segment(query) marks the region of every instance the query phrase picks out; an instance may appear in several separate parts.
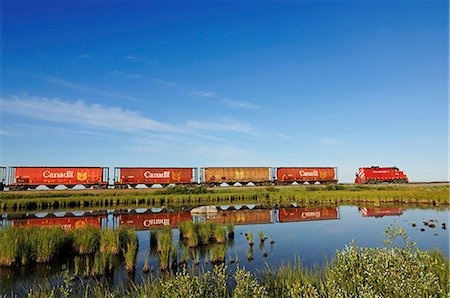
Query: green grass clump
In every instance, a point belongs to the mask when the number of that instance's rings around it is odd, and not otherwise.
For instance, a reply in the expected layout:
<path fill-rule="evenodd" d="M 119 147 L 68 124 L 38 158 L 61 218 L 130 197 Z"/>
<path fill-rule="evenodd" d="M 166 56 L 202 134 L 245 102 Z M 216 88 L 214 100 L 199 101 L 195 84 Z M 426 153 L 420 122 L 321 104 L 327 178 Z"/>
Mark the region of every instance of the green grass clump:
<path fill-rule="evenodd" d="M 53 257 L 59 253 L 61 249 L 65 247 L 69 241 L 68 233 L 60 228 L 52 227 L 50 228 L 44 228 L 40 229 L 40 233 L 38 233 L 31 235 L 31 245 L 33 248 L 32 250 L 36 259 L 36 263 L 45 263 L 50 261 Z"/>
<path fill-rule="evenodd" d="M 247 239 L 250 246 L 253 246 L 254 242 L 253 241 L 253 234 L 250 230 L 247 234 Z"/>
<path fill-rule="evenodd" d="M 9 228 L 0 229 L 0 265 L 6 266 L 10 266 L 14 264 L 19 257 L 20 253 L 21 243 L 21 230 Z"/>
<path fill-rule="evenodd" d="M 211 246 L 210 251 L 210 259 L 211 263 L 220 263 L 225 261 L 226 257 L 226 246 L 222 244 L 215 244 Z"/>
<path fill-rule="evenodd" d="M 204 245 L 209 243 L 211 239 L 213 239 L 215 227 L 215 225 L 211 223 L 207 222 L 205 223 L 198 223 L 196 224 L 196 228 L 199 238 L 199 242 Z"/>
<path fill-rule="evenodd" d="M 73 244 L 75 249 L 78 253 L 82 255 L 87 254 L 94 254 L 99 249 L 100 237 L 100 229 L 94 227 L 88 226 L 88 227 L 77 229 L 73 231 Z"/>
<path fill-rule="evenodd" d="M 226 241 L 226 228 L 220 225 L 216 225 L 214 228 L 214 239 L 215 239 L 217 243 L 225 243 Z"/>
<path fill-rule="evenodd" d="M 195 224 L 191 221 L 186 221 L 182 223 L 181 224 L 179 228 L 180 234 L 180 238 L 187 239 L 191 238 L 194 233 L 196 232 L 195 229 Z"/>
<path fill-rule="evenodd" d="M 121 244 L 120 241 L 120 231 L 118 230 L 107 229 L 107 230 L 102 231 L 100 239 L 100 251 L 101 253 L 105 253 L 109 252 L 113 255 L 118 255 L 120 251 Z"/>
<path fill-rule="evenodd" d="M 177 253 L 175 245 L 173 243 L 173 237 L 172 230 L 166 227 L 158 232 L 157 237 L 157 250 L 159 254 L 160 260 L 160 269 L 164 270 L 168 269 L 171 263 L 176 262 L 177 258 Z"/>
<path fill-rule="evenodd" d="M 259 234 L 260 242 L 264 242 L 267 238 L 265 235 L 264 231 L 263 230 L 259 230 Z"/>
<path fill-rule="evenodd" d="M 228 238 L 230 239 L 234 239 L 234 224 L 232 222 L 228 222 L 227 225 L 227 230 Z"/>

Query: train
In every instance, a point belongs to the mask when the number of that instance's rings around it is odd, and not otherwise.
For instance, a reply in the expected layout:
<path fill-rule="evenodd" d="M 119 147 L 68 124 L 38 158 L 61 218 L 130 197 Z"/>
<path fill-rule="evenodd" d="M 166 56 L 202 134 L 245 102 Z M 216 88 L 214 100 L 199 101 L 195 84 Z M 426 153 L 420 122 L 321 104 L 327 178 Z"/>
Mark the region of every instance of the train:
<path fill-rule="evenodd" d="M 219 186 L 223 184 L 234 185 L 238 183 L 242 185 L 289 185 L 294 183 L 301 184 L 333 184 L 338 182 L 338 167 L 204 167 L 200 168 L 192 167 L 114 167 L 113 182 L 110 184 L 110 167 L 51 167 L 45 166 L 37 167 L 13 166 L 11 167 L 0 167 L 0 191 L 6 187 L 10 190 L 22 190 L 35 189 L 40 186 L 45 186 L 51 189 L 61 185 L 70 189 L 81 184 L 84 188 L 102 189 L 111 188 L 122 189 L 135 188 L 139 185 L 150 187 L 157 185 L 165 186 L 174 185 L 204 185 L 210 187 Z M 356 184 L 385 182 L 392 183 L 407 183 L 408 179 L 405 174 L 396 167 L 385 168 L 375 167 L 360 168 L 355 180 Z"/>
<path fill-rule="evenodd" d="M 355 181 L 356 184 L 367 184 L 388 183 L 409 183 L 408 177 L 400 170 L 396 167 L 383 167 L 373 166 L 371 167 L 364 167 L 360 168 L 356 174 Z"/>

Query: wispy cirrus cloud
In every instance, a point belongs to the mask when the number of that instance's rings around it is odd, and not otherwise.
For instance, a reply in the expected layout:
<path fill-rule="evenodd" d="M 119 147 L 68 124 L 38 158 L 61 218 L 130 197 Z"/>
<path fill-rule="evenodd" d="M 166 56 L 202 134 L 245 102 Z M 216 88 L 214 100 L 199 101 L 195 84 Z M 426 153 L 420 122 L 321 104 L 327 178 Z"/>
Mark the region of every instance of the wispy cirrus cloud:
<path fill-rule="evenodd" d="M 110 74 L 119 75 L 134 79 L 140 79 L 144 78 L 144 76 L 140 74 L 134 73 L 130 73 L 124 72 L 117 70 L 113 70 L 109 72 Z"/>
<path fill-rule="evenodd" d="M 147 57 L 139 55 L 136 55 L 130 54 L 125 56 L 125 60 L 136 62 L 151 63 L 156 63 L 159 62 L 155 59 L 151 59 Z"/>
<path fill-rule="evenodd" d="M 204 98 L 217 101 L 221 104 L 237 109 L 243 109 L 258 110 L 263 108 L 261 106 L 244 101 L 237 100 L 222 96 L 217 93 L 213 91 L 196 90 L 189 92 L 189 96 Z"/>
<path fill-rule="evenodd" d="M 163 80 L 158 78 L 154 78 L 153 80 L 152 78 L 152 83 L 158 86 L 166 88 L 170 88 L 181 87 L 182 85 L 182 84 L 174 82 Z"/>
<path fill-rule="evenodd" d="M 67 87 L 69 88 L 91 93 L 110 97 L 123 99 L 131 101 L 142 101 L 142 100 L 135 97 L 119 93 L 117 93 L 106 91 L 88 86 L 83 85 L 65 80 L 49 76 L 41 78 L 44 80 L 44 81 L 55 84 Z"/>
<path fill-rule="evenodd" d="M 319 138 L 318 140 L 320 144 L 329 145 L 335 145 L 340 143 L 340 140 L 339 140 L 335 138 L 325 137 L 327 138 Z"/>
<path fill-rule="evenodd" d="M 52 122 L 65 123 L 119 131 L 130 132 L 135 131 L 178 132 L 176 127 L 159 122 L 143 116 L 135 111 L 124 109 L 117 107 L 110 107 L 99 104 L 90 104 L 83 101 L 66 101 L 56 98 L 51 99 L 43 97 L 23 96 L 12 96 L 8 99 L 0 98 L 0 108 L 6 113 L 20 115 L 28 118 Z"/>
<path fill-rule="evenodd" d="M 249 123 L 229 118 L 212 119 L 208 121 L 198 121 L 188 120 L 170 124 L 155 120 L 133 110 L 125 109 L 115 106 L 111 106 L 95 103 L 89 103 L 80 100 L 74 101 L 69 101 L 58 98 L 51 98 L 32 96 L 26 95 L 15 95 L 4 98 L 0 98 L 0 108 L 5 113 L 19 115 L 31 119 L 64 124 L 69 124 L 96 129 L 123 132 L 133 135 L 152 133 L 171 135 L 183 135 L 216 141 L 223 141 L 223 139 L 219 134 L 223 132 L 229 132 L 246 136 L 257 137 L 259 135 Z"/>

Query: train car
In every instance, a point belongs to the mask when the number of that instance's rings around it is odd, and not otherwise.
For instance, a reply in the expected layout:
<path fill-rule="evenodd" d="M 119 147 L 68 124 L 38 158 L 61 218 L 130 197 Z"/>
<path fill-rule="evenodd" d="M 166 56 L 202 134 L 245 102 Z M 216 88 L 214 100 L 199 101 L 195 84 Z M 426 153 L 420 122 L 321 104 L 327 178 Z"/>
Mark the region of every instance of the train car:
<path fill-rule="evenodd" d="M 160 228 L 166 226 L 173 228 L 177 228 L 183 222 L 188 221 L 192 221 L 192 217 L 190 212 L 180 212 L 170 213 L 162 212 L 160 213 L 147 212 L 143 213 L 133 213 L 123 214 L 119 215 L 119 226 L 130 227 L 136 230 L 147 230 L 150 228 Z"/>
<path fill-rule="evenodd" d="M 114 170 L 114 182 L 115 188 L 122 188 L 135 187 L 139 184 L 143 184 L 149 187 L 156 184 L 159 184 L 164 186 L 172 184 L 189 184 L 196 183 L 197 177 L 197 168 L 144 168 L 116 167 Z"/>
<path fill-rule="evenodd" d="M 302 184 L 307 182 L 311 184 L 318 182 L 322 184 L 337 183 L 337 168 L 333 167 L 280 167 L 276 169 L 277 175 L 277 184 L 283 185 L 287 184 L 291 184 L 295 182 Z"/>
<path fill-rule="evenodd" d="M 383 167 L 374 166 L 368 167 L 359 168 L 359 170 L 356 174 L 355 183 L 358 184 L 365 184 L 388 183 L 408 183 L 408 179 L 406 175 L 396 167 Z"/>
<path fill-rule="evenodd" d="M 99 216 L 76 216 L 72 214 L 68 214 L 62 217 L 57 217 L 51 214 L 43 218 L 38 217 L 10 218 L 11 226 L 30 227 L 59 227 L 63 229 L 75 229 L 87 226 L 93 226 L 91 227 L 101 228 L 101 220 L 107 217 L 105 215 Z"/>
<path fill-rule="evenodd" d="M 391 207 L 393 208 L 360 208 L 363 217 L 374 217 L 393 216 L 399 216 L 403 214 L 403 209 L 399 208 Z"/>
<path fill-rule="evenodd" d="M 223 183 L 231 184 L 238 183 L 247 183 L 251 182 L 256 185 L 260 185 L 271 182 L 271 168 L 267 167 L 205 167 L 200 170 L 203 183 L 210 186 L 219 185 Z"/>
<path fill-rule="evenodd" d="M 5 186 L 6 186 L 6 167 L 0 167 L 0 191 L 3 191 Z"/>
<path fill-rule="evenodd" d="M 92 187 L 98 189 L 107 188 L 109 181 L 109 168 L 105 167 L 10 167 L 8 176 L 9 184 L 8 186 L 10 190 L 19 190 L 34 189 L 37 187 L 42 185 L 52 189 L 62 184 L 68 188 L 72 188 L 77 185 L 82 185 L 88 188 Z"/>
<path fill-rule="evenodd" d="M 339 212 L 338 208 L 279 208 L 279 222 L 294 222 L 305 221 L 326 220 L 330 220 L 339 219 Z"/>
<path fill-rule="evenodd" d="M 220 211 L 214 215 L 207 215 L 205 222 L 212 222 L 221 224 L 225 224 L 230 222 L 236 225 L 255 224 L 266 224 L 271 223 L 271 210 L 267 209 L 250 209 L 246 210 L 232 210 Z"/>

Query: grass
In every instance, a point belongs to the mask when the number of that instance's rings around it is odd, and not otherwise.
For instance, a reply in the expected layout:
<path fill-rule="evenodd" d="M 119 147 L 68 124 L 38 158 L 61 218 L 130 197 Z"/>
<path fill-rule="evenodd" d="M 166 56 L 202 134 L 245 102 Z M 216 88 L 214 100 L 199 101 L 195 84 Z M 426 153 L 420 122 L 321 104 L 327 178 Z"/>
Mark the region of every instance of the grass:
<path fill-rule="evenodd" d="M 172 263 L 177 262 L 176 248 L 173 242 L 173 237 L 172 230 L 167 227 L 157 232 L 157 250 L 159 254 L 160 260 L 160 269 L 165 270 L 169 268 Z"/>
<path fill-rule="evenodd" d="M 215 264 L 216 263 L 221 263 L 225 261 L 226 255 L 226 246 L 222 244 L 215 244 L 211 246 L 210 251 L 210 259 L 211 263 Z"/>
<path fill-rule="evenodd" d="M 259 230 L 259 234 L 260 242 L 264 242 L 267 238 L 265 235 L 263 230 Z"/>
<path fill-rule="evenodd" d="M 253 241 L 253 234 L 250 230 L 246 235 L 247 235 L 247 239 L 250 246 L 253 246 L 254 242 Z"/>
<path fill-rule="evenodd" d="M 55 227 L 9 227 L 0 229 L 0 266 L 9 266 L 20 265 L 25 266 L 31 263 L 47 263 L 59 257 L 65 257 L 73 255 L 78 255 L 95 254 L 99 252 L 110 259 L 116 253 L 117 245 L 122 245 L 125 243 L 132 243 L 136 236 L 134 231 L 128 230 L 120 230 L 116 231 L 102 230 L 92 227 L 85 227 L 74 230 L 65 230 Z M 123 234 L 119 238 L 121 242 L 116 243 L 118 234 Z M 100 243 L 104 243 L 102 251 Z M 114 241 L 110 240 L 107 243 L 106 239 L 114 239 Z M 111 257 L 107 256 L 111 253 Z"/>
<path fill-rule="evenodd" d="M 139 285 L 126 285 L 118 286 L 106 283 L 100 280 L 75 285 L 65 284 L 55 287 L 31 289 L 29 297 L 68 297 L 63 294 L 70 290 L 73 296 L 98 297 L 262 297 L 448 297 L 449 271 L 449 260 L 437 251 L 422 251 L 411 242 L 403 230 L 396 226 L 391 226 L 386 231 L 386 248 L 364 248 L 352 243 L 337 253 L 334 259 L 324 266 L 311 269 L 304 268 L 299 261 L 274 268 L 267 267 L 256 276 L 244 269 L 238 268 L 229 270 L 225 265 L 213 265 L 211 271 L 188 270 L 187 268 L 146 279 Z M 215 244 L 217 247 L 211 256 L 219 255 L 223 245 Z"/>
<path fill-rule="evenodd" d="M 109 230 L 105 230 L 101 233 L 100 242 L 100 252 L 103 253 L 110 253 L 113 255 L 118 255 L 120 251 L 120 230 L 111 230 L 107 229 Z"/>
<path fill-rule="evenodd" d="M 94 254 L 99 249 L 100 239 L 100 229 L 93 227 L 86 227 L 86 228 L 74 230 L 73 235 L 73 244 L 76 251 L 81 255 L 86 254 Z"/>
<path fill-rule="evenodd" d="M 150 206 L 196 204 L 243 202 L 262 203 L 290 203 L 295 202 L 305 204 L 329 204 L 346 203 L 385 204 L 431 204 L 437 206 L 449 206 L 449 184 L 446 185 L 428 185 L 424 186 L 406 185 L 332 185 L 324 186 L 318 185 L 306 186 L 260 187 L 236 187 L 208 189 L 207 192 L 193 193 L 184 190 L 179 192 L 176 187 L 159 190 L 152 189 L 134 190 L 109 190 L 97 191 L 87 190 L 79 191 L 69 190 L 65 191 L 13 192 L 0 192 L 0 209 L 16 211 L 37 210 L 54 210 L 75 208 L 79 209 L 118 206 Z"/>
<path fill-rule="evenodd" d="M 224 227 L 220 225 L 216 225 L 214 228 L 214 238 L 216 242 L 222 244 L 220 243 L 225 243 L 227 238 L 226 237 L 227 232 L 225 227 Z"/>

